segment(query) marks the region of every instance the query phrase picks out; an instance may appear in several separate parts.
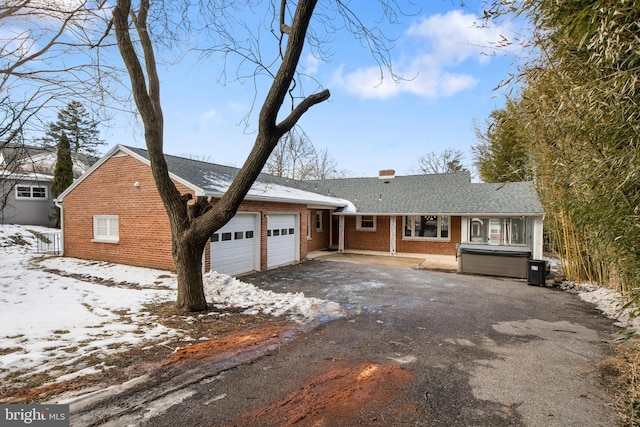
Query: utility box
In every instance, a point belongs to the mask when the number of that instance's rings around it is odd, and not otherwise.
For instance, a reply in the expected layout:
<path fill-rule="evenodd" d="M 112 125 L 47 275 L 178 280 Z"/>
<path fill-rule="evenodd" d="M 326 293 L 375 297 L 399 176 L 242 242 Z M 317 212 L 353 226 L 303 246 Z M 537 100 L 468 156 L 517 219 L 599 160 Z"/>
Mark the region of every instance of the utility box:
<path fill-rule="evenodd" d="M 539 260 L 530 259 L 528 262 L 528 284 L 538 286 L 545 286 L 546 282 L 547 269 L 545 260 Z"/>

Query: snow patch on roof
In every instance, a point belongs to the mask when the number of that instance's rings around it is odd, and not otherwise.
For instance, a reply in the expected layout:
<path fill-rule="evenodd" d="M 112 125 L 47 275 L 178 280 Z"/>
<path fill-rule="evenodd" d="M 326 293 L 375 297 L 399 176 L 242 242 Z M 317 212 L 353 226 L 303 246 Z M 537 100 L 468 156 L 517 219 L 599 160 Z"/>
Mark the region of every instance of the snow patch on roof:
<path fill-rule="evenodd" d="M 247 198 L 266 198 L 311 204 L 315 203 L 323 205 L 327 205 L 352 209 L 355 213 L 355 206 L 350 202 L 346 200 L 334 197 L 328 196 L 305 190 L 272 182 L 260 180 L 256 180 L 247 194 Z M 231 184 L 232 178 L 223 174 L 212 172 L 208 172 L 203 175 L 203 191 L 210 192 L 214 195 L 219 196 L 227 192 Z"/>

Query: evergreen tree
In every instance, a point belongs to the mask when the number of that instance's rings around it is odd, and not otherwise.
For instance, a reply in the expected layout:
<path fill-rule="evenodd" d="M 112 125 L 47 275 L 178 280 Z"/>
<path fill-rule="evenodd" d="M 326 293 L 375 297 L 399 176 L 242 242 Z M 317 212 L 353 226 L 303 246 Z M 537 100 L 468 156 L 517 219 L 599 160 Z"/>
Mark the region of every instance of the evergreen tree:
<path fill-rule="evenodd" d="M 67 188 L 72 184 L 74 178 L 73 173 L 73 164 L 71 154 L 70 142 L 65 132 L 62 132 L 57 147 L 57 157 L 51 191 L 52 197 L 55 199 Z M 54 217 L 56 221 L 56 227 L 59 227 L 60 223 L 60 218 L 59 209 L 56 205 L 54 208 Z"/>
<path fill-rule="evenodd" d="M 71 149 L 74 154 L 81 153 L 91 155 L 98 155 L 98 146 L 105 144 L 105 141 L 99 139 L 99 132 L 97 128 L 98 122 L 92 119 L 83 105 L 77 101 L 71 101 L 67 106 L 58 113 L 58 120 L 54 123 L 49 123 L 49 129 L 46 134 L 44 141 L 45 146 L 55 147 L 61 139 L 63 132 L 69 140 Z"/>

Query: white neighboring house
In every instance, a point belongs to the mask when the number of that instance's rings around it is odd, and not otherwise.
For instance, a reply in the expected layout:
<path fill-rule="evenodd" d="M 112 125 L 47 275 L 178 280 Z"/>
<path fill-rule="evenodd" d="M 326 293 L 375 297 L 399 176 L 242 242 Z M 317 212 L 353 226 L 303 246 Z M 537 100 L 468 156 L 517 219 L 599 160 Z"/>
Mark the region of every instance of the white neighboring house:
<path fill-rule="evenodd" d="M 7 144 L 0 147 L 0 223 L 48 226 L 54 226 L 53 211 L 54 205 L 51 191 L 57 155 L 55 148 L 32 147 L 20 144 Z M 84 155 L 73 155 L 73 162 L 74 178 L 80 177 L 96 160 Z"/>

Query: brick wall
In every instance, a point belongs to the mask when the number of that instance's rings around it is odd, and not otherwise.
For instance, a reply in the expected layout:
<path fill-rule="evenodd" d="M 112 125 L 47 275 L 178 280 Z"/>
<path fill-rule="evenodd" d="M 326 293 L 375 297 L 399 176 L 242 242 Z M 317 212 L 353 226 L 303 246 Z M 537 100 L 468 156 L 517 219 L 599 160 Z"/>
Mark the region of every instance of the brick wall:
<path fill-rule="evenodd" d="M 167 215 L 156 189 L 149 167 L 131 156 L 125 155 L 111 157 L 88 176 L 64 198 L 64 246 L 65 256 L 111 262 L 137 266 L 171 270 L 175 269 L 171 251 L 171 237 Z M 244 201 L 239 208 L 239 212 L 259 213 L 261 228 L 261 269 L 267 270 L 267 214 L 272 213 L 297 213 L 300 218 L 300 259 L 307 257 L 307 238 L 306 234 L 307 210 L 306 205 L 294 204 Z M 119 243 L 92 242 L 93 236 L 93 215 L 117 215 L 119 219 Z M 208 243 L 205 250 L 205 269 L 209 271 L 210 257 Z M 194 192 L 183 185 L 176 183 L 178 189 L 182 194 Z"/>
<path fill-rule="evenodd" d="M 431 241 L 409 240 L 403 240 L 403 226 L 402 217 L 397 217 L 397 229 L 396 248 L 397 252 L 414 253 L 425 253 L 437 255 L 456 255 L 456 244 L 461 242 L 461 217 L 454 216 L 450 218 L 449 230 L 450 236 L 450 241 Z"/>
<path fill-rule="evenodd" d="M 171 238 L 167 216 L 155 187 L 150 168 L 131 156 L 125 155 L 110 158 L 79 184 L 64 200 L 64 250 L 66 256 L 162 269 L 175 270 L 171 250 Z M 261 270 L 267 270 L 267 215 L 271 213 L 294 213 L 299 215 L 300 221 L 299 239 L 300 259 L 306 258 L 308 252 L 327 248 L 330 244 L 331 217 L 329 210 L 322 210 L 322 230 L 316 230 L 315 210 L 311 211 L 311 239 L 307 240 L 307 205 L 248 201 L 240 205 L 239 212 L 257 213 L 260 217 L 261 255 Z M 389 251 L 389 216 L 376 216 L 376 232 L 356 229 L 356 217 L 348 215 L 345 219 L 345 246 L 347 250 Z M 461 241 L 461 217 L 452 217 L 450 226 L 451 240 L 446 242 L 403 240 L 402 216 L 397 218 L 396 252 L 455 255 L 455 244 Z M 119 243 L 93 242 L 93 215 L 117 215 L 119 219 Z M 207 272 L 210 268 L 210 255 L 208 244 L 205 250 L 205 266 Z M 183 185 L 175 183 L 181 193 L 193 192 Z"/>
<path fill-rule="evenodd" d="M 352 216 L 345 216 L 345 250 L 358 250 L 379 251 L 388 252 L 390 247 L 389 242 L 390 234 L 389 216 L 379 216 L 375 217 L 376 225 L 376 231 L 360 230 L 356 230 L 356 217 Z"/>
<path fill-rule="evenodd" d="M 330 212 L 326 210 L 310 210 L 311 214 L 311 239 L 307 239 L 307 248 L 308 252 L 318 251 L 329 247 L 330 231 L 331 224 L 330 223 Z M 316 213 L 320 213 L 322 217 L 322 228 L 319 232 L 316 228 Z M 306 225 L 306 218 L 305 221 L 305 228 L 300 231 L 306 235 L 307 230 Z"/>
<path fill-rule="evenodd" d="M 174 269 L 171 247 L 171 237 L 166 212 L 157 192 L 149 167 L 129 156 L 115 156 L 101 165 L 66 196 L 63 201 L 64 215 L 64 252 L 66 256 L 163 269 Z M 119 215 L 119 243 L 92 242 L 93 236 L 93 215 Z M 188 190 L 179 184 L 178 189 L 185 194 Z M 139 186 L 133 186 L 137 182 Z"/>
<path fill-rule="evenodd" d="M 390 236 L 390 217 L 386 216 L 376 216 L 376 231 L 356 230 L 356 217 L 350 216 L 345 216 L 345 250 L 360 250 L 389 252 L 390 248 L 389 242 Z M 399 253 L 418 253 L 448 255 L 455 255 L 456 251 L 456 244 L 461 241 L 461 217 L 451 217 L 450 229 L 451 237 L 450 241 L 403 240 L 403 217 L 399 215 L 396 219 L 396 251 Z"/>

